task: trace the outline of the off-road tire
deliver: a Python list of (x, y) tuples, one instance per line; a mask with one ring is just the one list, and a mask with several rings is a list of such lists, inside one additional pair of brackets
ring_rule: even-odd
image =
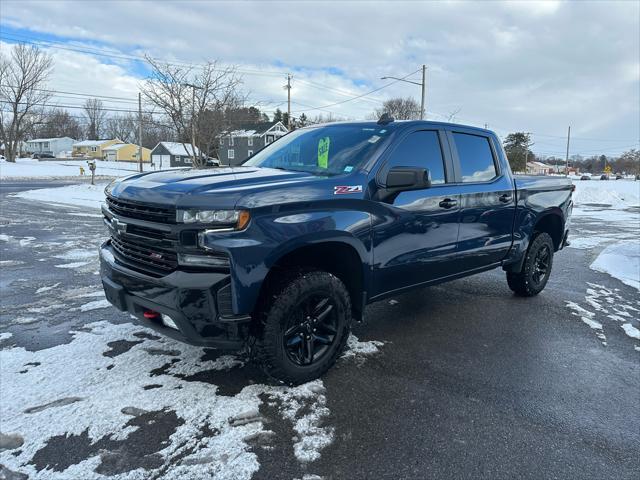
[[(259, 308), (257, 327), (253, 333), (253, 358), (268, 376), (278, 381), (291, 385), (301, 384), (318, 378), (332, 366), (344, 350), (350, 331), (352, 314), (349, 294), (343, 282), (332, 274), (322, 271), (298, 271), (285, 271), (278, 281), (274, 282)], [(316, 294), (329, 296), (333, 303), (332, 315), (337, 327), (333, 342), (319, 359), (308, 365), (297, 364), (289, 357), (285, 344), (284, 335), (291, 318), (302, 300)]]
[[(554, 245), (551, 237), (548, 233), (540, 232), (535, 235), (527, 250), (523, 266), (521, 272), (516, 273), (512, 272), (507, 272), (507, 281), (510, 289), (519, 296), (530, 297), (539, 294), (545, 287), (547, 283), (551, 272), (553, 261)], [(548, 253), (548, 262), (546, 272), (536, 282), (536, 270), (539, 266), (539, 255), (546, 250)]]

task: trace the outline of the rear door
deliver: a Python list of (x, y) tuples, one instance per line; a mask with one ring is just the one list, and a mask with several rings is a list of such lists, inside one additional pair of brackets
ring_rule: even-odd
[(388, 171), (393, 167), (427, 167), (431, 173), (432, 187), (426, 189), (399, 193), (395, 198), (382, 203), (385, 213), (383, 217), (376, 220), (373, 227), (374, 261), (375, 266), (373, 296), (443, 277), (453, 273), (451, 260), (455, 257), (458, 231), (459, 194), (449, 183), (453, 178), (450, 155), (445, 132), (436, 130), (417, 130), (411, 132), (399, 141), (386, 156), (376, 176), (378, 184), (383, 185)]
[(499, 145), (495, 145), (492, 137), (479, 130), (459, 128), (453, 128), (447, 131), (455, 169), (456, 190), (460, 193), (460, 223), (458, 239), (458, 254), (456, 260), (456, 270), (462, 272), (495, 264), (504, 259), (512, 243), (512, 233), (515, 210), (515, 196), (513, 190), (513, 181), (509, 171), (504, 171), (499, 160)]

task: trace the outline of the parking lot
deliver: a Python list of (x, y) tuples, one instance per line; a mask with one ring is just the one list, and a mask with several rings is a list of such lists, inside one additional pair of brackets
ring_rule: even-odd
[(637, 207), (613, 210), (607, 204), (586, 204), (573, 218), (574, 245), (557, 254), (551, 279), (542, 295), (526, 299), (513, 296), (500, 270), (401, 295), (368, 307), (365, 322), (354, 326), (347, 353), (324, 378), (295, 388), (271, 384), (241, 356), (189, 346), (156, 335), (108, 305), (101, 291), (96, 250), (106, 234), (98, 210), (52, 205), (11, 197), (12, 192), (40, 187), (29, 183), (7, 182), (0, 191), (1, 309), (0, 315), (2, 446), (0, 461), (5, 478), (57, 479), (118, 478), (325, 479), (416, 478), (636, 478), (640, 467), (640, 337), (640, 302), (637, 289), (591, 266), (605, 248), (617, 241), (638, 239), (640, 212)]

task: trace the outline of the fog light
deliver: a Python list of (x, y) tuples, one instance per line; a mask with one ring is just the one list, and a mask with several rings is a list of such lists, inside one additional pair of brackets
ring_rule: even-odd
[(178, 330), (178, 328), (175, 322), (168, 315), (162, 314), (161, 319), (162, 317), (162, 322), (165, 326), (173, 329)]

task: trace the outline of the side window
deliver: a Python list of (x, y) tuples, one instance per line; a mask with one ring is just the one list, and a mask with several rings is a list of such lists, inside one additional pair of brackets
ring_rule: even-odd
[(437, 131), (425, 131), (413, 132), (403, 140), (392, 152), (388, 162), (385, 165), (382, 178), (384, 179), (389, 169), (396, 166), (417, 167), (429, 168), (432, 184), (441, 184), (445, 183), (445, 176), (443, 156)]
[(454, 132), (453, 135), (461, 166), (462, 182), (479, 182), (488, 181), (496, 177), (497, 173), (494, 161), (492, 150), (488, 138), (481, 136)]

